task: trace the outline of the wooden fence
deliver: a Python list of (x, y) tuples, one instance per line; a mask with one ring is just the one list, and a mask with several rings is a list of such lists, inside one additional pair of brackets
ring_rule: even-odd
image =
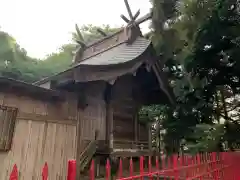
[[(169, 180), (169, 179), (176, 180), (240, 180), (240, 153), (229, 153), (225, 152), (221, 153), (214, 153), (199, 154), (192, 156), (187, 155), (181, 156), (174, 155), (174, 156), (164, 158), (154, 157), (140, 157), (138, 163), (136, 164), (136, 159), (133, 161), (130, 157), (129, 162), (129, 169), (127, 173), (124, 171), (123, 164), (123, 160), (119, 158), (118, 171), (116, 175), (111, 174), (111, 165), (109, 160), (106, 161), (105, 169), (106, 173), (104, 179), (108, 180), (113, 179), (121, 180), (150, 179), (150, 180), (154, 179)], [(76, 176), (76, 160), (69, 160), (68, 165), (68, 174), (66, 178), (68, 180), (75, 180)], [(89, 175), (89, 179), (94, 180), (96, 176), (95, 175), (95, 164), (93, 159), (90, 166)], [(45, 163), (42, 169), (42, 180), (48, 180), (48, 175), (49, 171), (47, 163)], [(10, 175), (10, 180), (18, 180), (18, 170), (16, 165), (14, 165), (12, 172)], [(133, 166), (139, 165), (138, 168)]]

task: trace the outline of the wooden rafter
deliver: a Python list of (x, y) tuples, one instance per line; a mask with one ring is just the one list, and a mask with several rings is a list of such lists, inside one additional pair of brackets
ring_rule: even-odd
[(135, 14), (133, 18), (134, 22), (140, 14), (140, 8)]
[(108, 35), (101, 29), (99, 27), (97, 30), (98, 33), (105, 37)]
[(127, 17), (122, 14), (120, 16), (127, 24), (131, 21), (127, 18), (125, 18)]
[(75, 26), (77, 37), (76, 41), (82, 48), (86, 47), (86, 45), (84, 41), (84, 39), (77, 24), (75, 24)]
[(125, 5), (130, 19), (129, 19), (125, 16), (123, 14), (119, 16), (127, 23), (127, 26), (133, 26), (131, 25), (137, 26), (135, 25), (139, 26), (138, 25), (136, 22), (136, 20), (140, 14), (140, 8), (133, 16), (133, 14), (129, 5), (128, 0), (124, 0)]
[(135, 22), (136, 25), (138, 25), (152, 18), (152, 12), (149, 13), (143, 16), (137, 20)]

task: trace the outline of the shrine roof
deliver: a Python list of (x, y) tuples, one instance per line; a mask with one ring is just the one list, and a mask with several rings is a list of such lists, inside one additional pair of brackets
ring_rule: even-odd
[(77, 64), (76, 66), (85, 65), (111, 65), (115, 64), (124, 63), (132, 60), (138, 57), (148, 48), (151, 43), (152, 42), (142, 37), (138, 37), (132, 44), (128, 44), (127, 42), (123, 42), (117, 45), (105, 50), (104, 51), (93, 55), (83, 59), (78, 63)]

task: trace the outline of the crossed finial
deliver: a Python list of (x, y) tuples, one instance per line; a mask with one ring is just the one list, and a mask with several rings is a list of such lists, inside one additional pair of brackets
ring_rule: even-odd
[(134, 24), (136, 19), (137, 19), (140, 14), (140, 9), (134, 14), (136, 15), (133, 15), (131, 9), (129, 5), (128, 0), (124, 0), (125, 5), (127, 9), (130, 19), (130, 20), (125, 16), (123, 14), (119, 16), (129, 25), (130, 25)]

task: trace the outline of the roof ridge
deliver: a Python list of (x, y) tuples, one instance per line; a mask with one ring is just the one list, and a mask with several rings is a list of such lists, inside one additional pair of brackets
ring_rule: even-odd
[(151, 12), (145, 15), (137, 20), (136, 21), (134, 24), (131, 24), (120, 28), (117, 32), (107, 35), (107, 36), (100, 39), (98, 39), (94, 41), (93, 42), (88, 44), (86, 47), (86, 49), (91, 47), (99, 43), (103, 42), (103, 41), (112, 37), (122, 32), (122, 30), (123, 32), (125, 28), (129, 28), (136, 25), (136, 24), (138, 25), (147, 20), (151, 18), (152, 16), (152, 10)]
[(86, 49), (91, 47), (104, 41), (107, 39), (108, 39), (116, 35), (121, 33), (124, 29), (126, 27), (124, 27), (122, 28), (116, 32), (113, 33), (108, 35), (107, 36), (96, 40), (88, 44), (87, 43)]

